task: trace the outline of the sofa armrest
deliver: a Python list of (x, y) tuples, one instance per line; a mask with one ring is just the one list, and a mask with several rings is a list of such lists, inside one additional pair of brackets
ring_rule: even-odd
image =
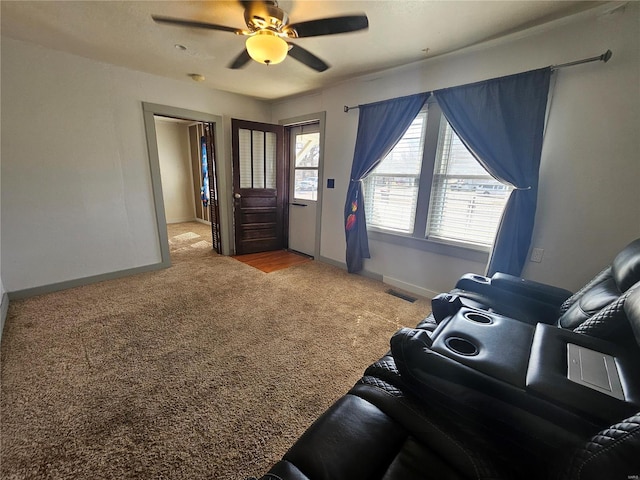
[(468, 273), (462, 276), (457, 282), (455, 288), (461, 290), (489, 296), (496, 295), (501, 296), (505, 294), (513, 294), (525, 297), (535, 301), (558, 307), (574, 293), (565, 289), (542, 283), (517, 277), (512, 275), (498, 272), (489, 278), (478, 274)]
[(498, 272), (491, 279), (491, 286), (519, 295), (533, 298), (544, 303), (560, 306), (564, 301), (570, 297), (573, 293), (565, 289), (534, 281), (521, 278), (511, 275)]

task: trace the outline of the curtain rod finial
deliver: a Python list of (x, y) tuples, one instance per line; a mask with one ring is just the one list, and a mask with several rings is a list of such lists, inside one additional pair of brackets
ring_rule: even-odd
[(600, 58), (605, 63), (609, 61), (612, 56), (612, 51), (608, 49)]

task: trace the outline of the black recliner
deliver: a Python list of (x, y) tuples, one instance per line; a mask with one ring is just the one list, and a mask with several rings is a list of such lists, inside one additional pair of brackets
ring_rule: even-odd
[(607, 268), (575, 294), (562, 289), (499, 274), (485, 280), (461, 278), (454, 290), (434, 303), (434, 313), (414, 329), (401, 329), (391, 338), (391, 350), (366, 370), (359, 382), (316, 421), (261, 480), (320, 480), (535, 479), (576, 480), (609, 478), (636, 479), (640, 472), (640, 238), (626, 247)]
[[(367, 480), (488, 479), (547, 479), (566, 480), (614, 478), (635, 478), (640, 469), (640, 288), (629, 290), (619, 301), (619, 307), (628, 320), (636, 343), (633, 351), (599, 339), (547, 325), (535, 327), (511, 320), (532, 330), (543, 329), (539, 349), (533, 348), (523, 388), (462, 364), (449, 368), (434, 368), (433, 358), (441, 355), (433, 349), (433, 340), (422, 345), (411, 336), (427, 336), (428, 332), (418, 329), (402, 329), (392, 338), (392, 351), (369, 367), (354, 387), (323, 414), (264, 476), (261, 480)], [(553, 372), (546, 393), (535, 385), (529, 391), (530, 370), (544, 370), (544, 363), (561, 364), (556, 349), (562, 353), (570, 341), (612, 353), (626, 365), (621, 374), (628, 400), (608, 398), (584, 385), (570, 385), (562, 376), (566, 365)]]
[[(640, 238), (625, 247), (614, 259), (612, 263), (599, 273), (575, 294), (567, 290), (497, 272), (490, 278), (474, 274), (466, 274), (458, 280), (454, 289), (433, 299), (433, 315), (422, 322), (421, 327), (428, 329), (434, 329), (433, 323), (441, 320), (443, 316), (454, 312), (462, 305), (496, 313), (531, 324), (541, 323), (554, 324), (559, 327), (574, 330), (586, 322), (603, 309), (617, 300), (623, 294), (640, 281)], [(617, 322), (619, 338), (626, 338), (629, 331), (627, 322), (610, 314), (609, 321)], [(614, 335), (614, 328), (609, 328), (609, 335)], [(591, 334), (598, 334), (593, 329)]]

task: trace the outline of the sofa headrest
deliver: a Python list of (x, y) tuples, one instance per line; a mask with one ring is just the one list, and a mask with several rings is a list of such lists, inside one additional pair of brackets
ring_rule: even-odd
[(640, 281), (634, 287), (627, 292), (627, 298), (624, 304), (624, 311), (633, 331), (637, 343), (640, 347)]
[(640, 280), (640, 239), (637, 239), (625, 247), (615, 258), (612, 264), (612, 272), (614, 280), (620, 292), (624, 292)]

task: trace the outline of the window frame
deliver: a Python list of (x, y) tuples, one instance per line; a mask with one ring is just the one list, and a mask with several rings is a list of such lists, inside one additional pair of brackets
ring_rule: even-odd
[[(290, 153), (291, 170), (290, 174), (291, 180), (291, 191), (290, 195), (293, 200), (318, 203), (319, 192), (321, 185), (319, 184), (320, 176), (320, 152), (318, 156), (318, 164), (314, 167), (304, 166), (300, 167), (296, 165), (297, 156), (295, 152), (296, 148), (296, 140), (298, 135), (313, 134), (318, 134), (318, 144), (321, 145), (321, 135), (319, 123), (310, 123), (308, 124), (298, 125), (290, 129), (289, 136), (292, 149)], [(315, 171), (316, 187), (313, 191), (315, 198), (298, 197), (295, 190), (296, 182), (296, 171)]]
[(418, 193), (413, 232), (408, 234), (367, 225), (368, 235), (371, 240), (379, 241), (444, 255), (450, 256), (482, 263), (488, 263), (491, 247), (446, 239), (426, 237), (431, 196), (440, 128), (440, 123), (446, 120), (440, 108), (435, 99), (431, 98), (426, 102), (427, 114), (427, 120), (425, 128), (421, 171), (418, 184)]

